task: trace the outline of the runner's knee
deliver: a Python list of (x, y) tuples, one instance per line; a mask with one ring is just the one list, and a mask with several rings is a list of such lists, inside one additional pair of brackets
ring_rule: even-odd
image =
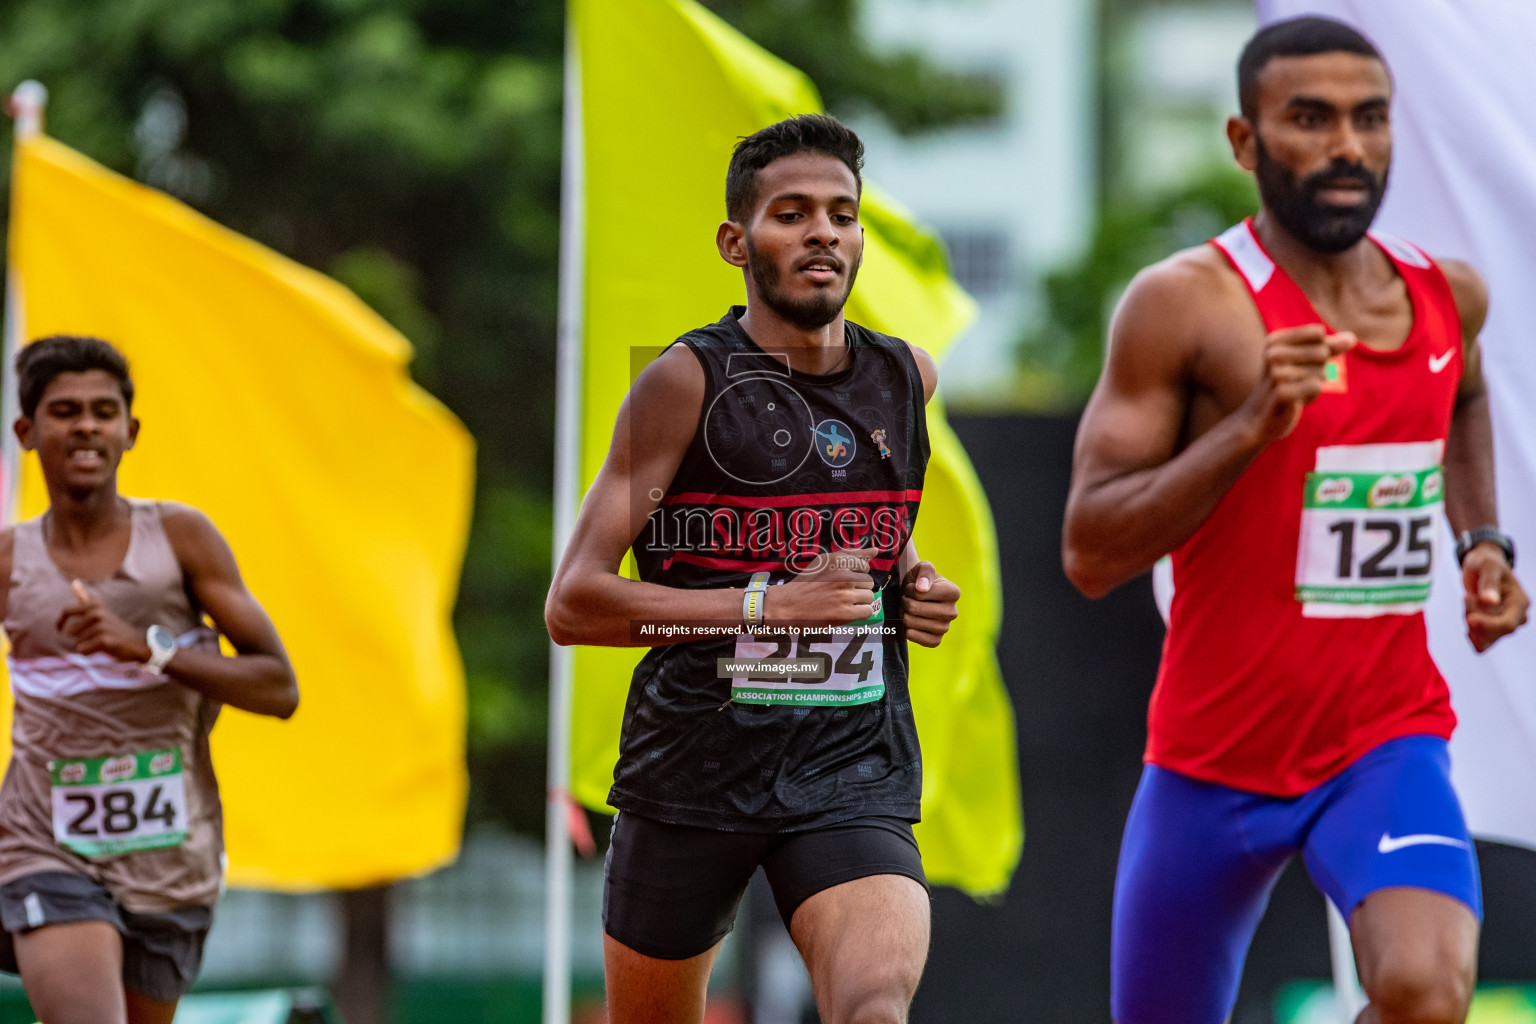
[(28, 979), (23, 978), (29, 999), (39, 1019), (49, 1024), (127, 1024), (121, 993), (99, 987), (92, 988), (69, 984), (56, 977), (50, 977), (43, 987)]
[(126, 1024), (125, 1018), (119, 1014), (115, 1014), (104, 1008), (89, 1006), (71, 1006), (66, 1008), (52, 1010), (44, 1013), (40, 1010), (40, 1016), (46, 1016), (47, 1024)]
[(866, 997), (854, 1003), (845, 1015), (839, 1014), (828, 1024), (907, 1024), (910, 997), (903, 993), (887, 992)]
[(1471, 1000), (1473, 987), (1473, 972), (1460, 965), (1426, 957), (1398, 957), (1391, 962), (1382, 964), (1377, 974), (1365, 988), (1382, 1024), (1464, 1024)]
[(827, 1024), (906, 1024), (911, 1002), (922, 972), (902, 964), (888, 963), (865, 975), (858, 983), (840, 985), (842, 991), (834, 995)]

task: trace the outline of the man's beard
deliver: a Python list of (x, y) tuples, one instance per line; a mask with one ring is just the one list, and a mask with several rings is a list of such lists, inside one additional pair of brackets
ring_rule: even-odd
[(783, 292), (778, 265), (758, 251), (749, 234), (746, 239), (748, 267), (758, 297), (781, 318), (804, 330), (818, 329), (832, 322), (841, 313), (851, 291), (859, 269), (859, 262), (846, 260), (840, 254), (837, 258), (846, 266), (847, 279), (845, 287), (838, 293), (825, 288), (819, 289), (808, 298), (801, 300), (792, 299)]
[[(1291, 171), (1272, 159), (1261, 139), (1256, 136), (1256, 181), (1263, 204), (1290, 234), (1307, 247), (1325, 253), (1339, 253), (1356, 244), (1368, 231), (1382, 200), (1387, 181), (1386, 171), (1379, 178), (1362, 164), (1336, 160), (1327, 168), (1299, 181)], [(1328, 206), (1317, 198), (1320, 191), (1336, 184), (1364, 185), (1368, 190), (1367, 202), (1357, 207)]]

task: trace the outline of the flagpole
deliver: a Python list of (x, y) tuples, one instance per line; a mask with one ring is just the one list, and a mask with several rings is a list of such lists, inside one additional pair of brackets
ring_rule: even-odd
[(1327, 908), (1330, 955), (1334, 983), (1335, 1003), (1340, 1024), (1353, 1024), (1360, 1011), (1366, 1007), (1368, 1001), (1360, 986), (1354, 963), (1352, 942), (1348, 926), (1341, 913), (1329, 899), (1324, 899)]
[[(557, 567), (568, 544), (578, 509), (580, 443), (584, 278), (584, 158), (580, 67), (574, 15), (568, 12), (564, 65), (561, 214), (553, 515), (554, 563)], [(574, 650), (551, 643), (550, 660), (546, 835), (546, 901), (543, 1024), (570, 1024), (570, 948), (572, 855), (569, 826), (570, 744)]]
[[(16, 520), (19, 485), (20, 457), (19, 443), (9, 426), (17, 417), (16, 397), (17, 389), (14, 361), (25, 330), (19, 273), (8, 263), (5, 278), (6, 300), (0, 373), (0, 437), (0, 524), (8, 525)], [(14, 120), (14, 137), (17, 142), (41, 135), (48, 94), (46, 87), (33, 79), (19, 84), (9, 98), (8, 110)], [(15, 177), (13, 172), (12, 187), (14, 195)]]

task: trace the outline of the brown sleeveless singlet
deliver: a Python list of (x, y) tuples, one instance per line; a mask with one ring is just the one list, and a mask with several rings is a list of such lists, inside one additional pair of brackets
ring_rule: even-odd
[[(221, 889), (223, 856), (222, 811), (207, 738), (222, 705), (138, 663), (120, 662), (104, 654), (81, 656), (54, 627), (63, 609), (78, 604), (69, 579), (48, 556), (40, 518), (17, 523), (5, 629), (10, 642), (9, 669), (15, 703), (12, 757), (0, 791), (0, 883), (43, 871), (66, 871), (91, 877), (128, 910), (146, 914), (215, 901)], [(207, 628), (186, 589), (182, 569), (163, 528), (159, 502), (131, 499), (131, 540), (123, 563), (111, 577), (85, 586), (106, 607), (139, 631), (157, 623), (177, 634), (180, 645), (217, 648), (217, 635)], [(172, 815), (157, 794), (146, 803), (146, 793), (168, 777), (148, 778), (133, 796), (112, 795), (110, 781), (134, 773), (135, 756), (158, 751), (158, 757), (139, 757), (139, 774), (167, 771), (170, 751), (179, 751), (184, 802)], [(163, 836), (164, 848), (78, 852), (55, 838), (61, 828), (75, 841), (116, 840), (119, 846), (145, 841), (125, 826), (139, 822), (141, 813), (161, 814), (166, 825), (185, 832), (184, 842)], [(103, 784), (89, 796), (66, 785), (87, 775)], [(85, 840), (75, 839), (75, 826), (89, 833)]]

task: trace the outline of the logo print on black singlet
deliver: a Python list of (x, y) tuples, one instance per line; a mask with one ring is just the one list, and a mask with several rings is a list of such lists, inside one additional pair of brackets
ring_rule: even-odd
[(783, 481), (802, 466), (819, 439), (814, 435), (812, 411), (802, 396), (786, 382), (765, 375), (739, 379), (720, 391), (705, 413), (704, 443), (706, 452), (721, 471), (736, 481), (753, 486), (771, 485)]
[(815, 447), (823, 462), (831, 468), (840, 468), (847, 466), (853, 459), (856, 452), (856, 445), (853, 432), (849, 426), (841, 420), (828, 418), (816, 424), (815, 428), (816, 440)]

